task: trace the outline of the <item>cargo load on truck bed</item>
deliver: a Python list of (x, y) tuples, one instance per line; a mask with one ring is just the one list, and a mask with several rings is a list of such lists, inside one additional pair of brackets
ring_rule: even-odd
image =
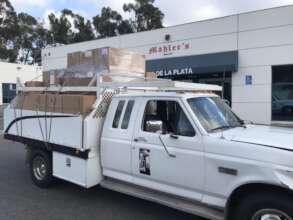
[[(101, 78), (102, 82), (113, 82), (121, 80), (121, 76), (144, 77), (145, 71), (145, 60), (143, 55), (129, 51), (125, 49), (107, 48), (100, 48), (82, 52), (69, 53), (67, 57), (67, 69), (61, 69), (43, 72), (43, 81), (36, 81), (26, 82), (24, 86), (31, 87), (47, 87), (54, 86), (62, 88), (63, 87), (95, 87), (97, 84), (97, 75), (103, 75)], [(36, 92), (20, 92), (11, 104), (11, 108), (43, 112), (50, 112), (74, 114), (79, 114), (83, 115), (89, 113), (93, 104), (96, 100), (96, 92), (88, 92), (70, 91), (66, 94), (60, 93), (57, 88), (57, 91), (51, 91), (47, 90)]]

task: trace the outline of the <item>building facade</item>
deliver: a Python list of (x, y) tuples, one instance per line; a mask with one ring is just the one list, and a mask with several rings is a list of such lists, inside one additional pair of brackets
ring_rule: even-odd
[(8, 103), (15, 97), (16, 91), (16, 79), (19, 77), (22, 82), (29, 81), (30, 81), (37, 78), (42, 76), (42, 69), (39, 67), (35, 66), (25, 65), (10, 63), (0, 62), (0, 72), (1, 76), (0, 81), (0, 105), (7, 103)]
[(88, 50), (101, 47), (112, 47), (125, 48), (145, 54), (147, 61), (147, 71), (155, 71), (159, 76), (179, 80), (223, 85), (223, 98), (227, 99), (236, 113), (244, 119), (264, 124), (281, 123), (289, 124), (293, 123), (293, 6), (281, 7), (246, 13), (191, 23), (150, 31), (97, 40), (70, 45), (46, 48), (42, 53), (44, 71), (67, 68), (67, 53)]

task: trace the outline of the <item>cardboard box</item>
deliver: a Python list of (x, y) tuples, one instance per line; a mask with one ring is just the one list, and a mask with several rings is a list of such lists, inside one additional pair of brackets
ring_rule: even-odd
[(62, 79), (64, 74), (64, 70), (52, 70), (54, 71), (44, 72), (43, 73), (43, 80), (44, 86), (55, 85), (60, 85), (62, 83)]
[(43, 72), (43, 78), (44, 86), (54, 85), (73, 86), (86, 86), (90, 83), (92, 78), (98, 73), (106, 73), (109, 77), (104, 76), (103, 80), (108, 82), (115, 81), (119, 81), (121, 78), (113, 76), (117, 73), (120, 75), (131, 76), (137, 76), (141, 77), (145, 76), (145, 57), (142, 55), (137, 53), (131, 52), (126, 49), (109, 48), (108, 47), (102, 48), (91, 50), (85, 52), (81, 52), (71, 53), (67, 55), (67, 69), (54, 70), (46, 72)]
[(90, 108), (94, 103), (96, 99), (96, 96), (92, 95), (78, 95), (64, 94), (66, 95), (62, 95), (62, 111), (63, 113), (78, 114), (83, 114), (87, 113), (90, 109)]
[(41, 81), (27, 81), (26, 83), (25, 81), (25, 86), (28, 87), (43, 87), (44, 85), (45, 84)]
[(54, 94), (46, 93), (48, 94), (32, 93), (26, 93), (18, 95), (12, 102), (11, 105), (13, 108), (44, 112), (50, 112), (74, 114), (84, 114), (88, 112), (94, 103), (96, 99), (96, 95), (89, 95), (67, 94)]
[(12, 107), (19, 109), (32, 110), (36, 111), (49, 112), (62, 112), (62, 100), (60, 95), (52, 94), (29, 93), (24, 93), (19, 95), (14, 99), (12, 103)]
[(74, 72), (74, 70), (79, 73), (83, 71), (86, 72), (90, 71), (97, 72), (101, 72), (106, 71), (110, 73), (113, 72), (117, 72), (121, 73), (125, 72), (125, 74), (134, 73), (143, 76), (145, 72), (145, 59), (144, 55), (132, 52), (126, 49), (121, 49), (105, 47), (84, 52), (80, 52), (72, 53), (68, 54), (67, 59), (67, 68)]
[(153, 79), (157, 78), (157, 74), (154, 72), (146, 72), (145, 75), (146, 78), (153, 78)]
[[(54, 70), (56, 71), (44, 72), (43, 73), (43, 86), (55, 85), (70, 86), (88, 86), (91, 81), (92, 81), (93, 77), (85, 77), (87, 76), (81, 77), (74, 77), (74, 74), (70, 73), (67, 73), (66, 70)], [(91, 86), (95, 86), (97, 84), (95, 83)]]
[[(69, 77), (65, 77), (63, 80), (63, 81), (62, 85), (65, 86), (88, 86), (92, 80), (92, 78), (91, 77), (79, 78)], [(94, 83), (93, 86), (97, 84), (95, 83)]]

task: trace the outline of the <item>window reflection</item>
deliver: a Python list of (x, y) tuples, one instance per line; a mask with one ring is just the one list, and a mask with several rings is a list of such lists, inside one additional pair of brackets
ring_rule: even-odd
[(287, 65), (283, 66), (274, 66), (272, 70), (273, 70), (273, 74), (272, 95), (272, 120), (283, 121), (293, 121), (293, 65)]

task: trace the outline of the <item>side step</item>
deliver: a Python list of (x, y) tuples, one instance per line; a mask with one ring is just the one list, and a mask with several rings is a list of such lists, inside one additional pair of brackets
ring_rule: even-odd
[(100, 184), (102, 187), (108, 189), (122, 193), (139, 198), (158, 203), (175, 209), (195, 215), (209, 219), (214, 220), (224, 220), (224, 213), (216, 209), (211, 208), (203, 205), (203, 204), (197, 202), (191, 201), (178, 197), (169, 194), (156, 191), (146, 188), (142, 187), (132, 184), (108, 178), (103, 180)]

